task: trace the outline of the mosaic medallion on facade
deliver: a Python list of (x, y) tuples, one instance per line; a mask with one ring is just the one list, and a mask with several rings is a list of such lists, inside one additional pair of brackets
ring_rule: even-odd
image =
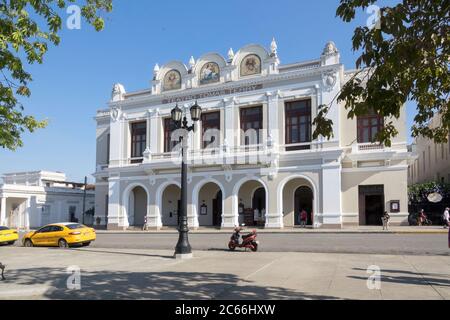
[(261, 72), (261, 59), (256, 55), (253, 54), (246, 56), (241, 63), (241, 65), (240, 72), (241, 76), (248, 76), (258, 74), (262, 73)]
[(217, 63), (211, 62), (207, 62), (202, 68), (200, 74), (200, 84), (206, 84), (215, 83), (220, 81), (220, 71), (219, 66)]
[(163, 86), (165, 91), (181, 89), (181, 73), (176, 70), (171, 70), (165, 75), (164, 80)]

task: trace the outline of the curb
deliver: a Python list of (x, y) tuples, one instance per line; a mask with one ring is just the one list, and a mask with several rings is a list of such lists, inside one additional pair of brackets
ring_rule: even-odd
[[(2, 286), (0, 282), (0, 300), (7, 300), (17, 298), (24, 298), (37, 296), (41, 296), (48, 292), (54, 288), (50, 286), (43, 286), (31, 288), (28, 287), (30, 286), (24, 286), (23, 288), (19, 288), (7, 290), (6, 291), (2, 289)], [(20, 286), (15, 286), (18, 287)]]
[[(306, 232), (284, 231), (256, 231), (260, 234), (290, 234), (288, 235), (297, 234), (305, 235), (310, 234), (448, 234), (448, 231), (441, 231), (437, 230), (435, 231), (381, 231), (314, 231)], [(125, 235), (176, 235), (179, 233), (176, 231), (154, 231), (150, 232), (128, 231), (97, 231), (97, 234)], [(189, 234), (209, 235), (220, 234), (231, 234), (232, 230), (227, 231), (218, 231), (214, 232), (208, 231), (190, 231)]]

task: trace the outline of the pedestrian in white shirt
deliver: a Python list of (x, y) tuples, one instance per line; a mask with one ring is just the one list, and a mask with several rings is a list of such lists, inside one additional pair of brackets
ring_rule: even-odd
[(450, 208), (448, 207), (447, 207), (444, 212), (443, 215), (444, 228), (448, 228), (450, 223)]
[(144, 224), (142, 230), (144, 231), (148, 231), (148, 227), (147, 216), (145, 216), (144, 219)]

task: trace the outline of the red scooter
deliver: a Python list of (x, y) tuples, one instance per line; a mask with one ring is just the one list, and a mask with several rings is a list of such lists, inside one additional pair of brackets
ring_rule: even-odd
[(257, 241), (256, 240), (257, 234), (256, 230), (254, 230), (249, 234), (242, 236), (242, 243), (240, 243), (240, 233), (243, 229), (240, 227), (236, 227), (233, 234), (231, 237), (229, 242), (228, 247), (230, 251), (234, 251), (237, 248), (245, 248), (245, 249), (249, 248), (251, 251), (256, 252), (258, 249), (259, 242)]

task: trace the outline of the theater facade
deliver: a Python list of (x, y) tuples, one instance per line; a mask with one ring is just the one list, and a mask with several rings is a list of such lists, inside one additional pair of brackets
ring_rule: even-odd
[[(381, 224), (381, 215), (385, 210), (390, 212), (392, 224), (406, 224), (408, 215), (407, 176), (411, 155), (407, 149), (405, 108), (398, 119), (385, 119), (374, 113), (348, 120), (344, 105), (337, 103), (335, 98), (343, 85), (356, 72), (346, 70), (340, 61), (340, 54), (334, 43), (329, 42), (315, 60), (286, 64), (280, 64), (277, 43), (273, 40), (269, 49), (259, 45), (247, 45), (235, 53), (231, 48), (226, 58), (216, 53), (210, 53), (196, 59), (192, 57), (187, 65), (178, 61), (155, 66), (150, 88), (135, 92), (126, 92), (123, 84), (114, 85), (111, 98), (106, 109), (99, 110), (96, 115), (97, 129), (96, 204), (95, 213), (108, 229), (140, 228), (146, 219), (150, 228), (158, 229), (177, 225), (180, 203), (180, 153), (177, 136), (171, 125), (171, 110), (177, 105), (186, 111), (189, 120), (189, 108), (197, 101), (204, 111), (196, 131), (190, 134), (188, 144), (188, 221), (191, 228), (206, 227), (231, 228), (241, 223), (269, 228), (290, 228), (300, 225), (299, 212), (307, 211), (307, 225), (314, 228), (340, 228), (349, 226)], [(333, 137), (329, 140), (322, 137), (313, 140), (314, 120), (320, 105), (331, 105), (328, 117), (333, 121)], [(394, 121), (399, 134), (389, 147), (373, 142), (373, 138), (386, 121)]]

